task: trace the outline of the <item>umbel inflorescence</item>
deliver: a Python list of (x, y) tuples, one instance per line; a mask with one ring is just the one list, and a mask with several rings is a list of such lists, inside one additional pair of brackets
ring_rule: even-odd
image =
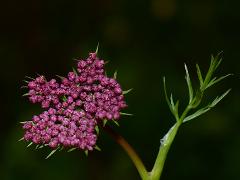
[(98, 132), (98, 125), (103, 123), (103, 121), (119, 120), (120, 116), (120, 111), (127, 106), (124, 100), (123, 92), (120, 85), (115, 78), (110, 78), (105, 75), (104, 66), (104, 61), (98, 58), (96, 53), (90, 53), (88, 58), (84, 60), (78, 60), (77, 69), (69, 72), (67, 77), (60, 77), (60, 83), (55, 78), (48, 81), (43, 75), (29, 81), (27, 86), (29, 90), (27, 95), (31, 103), (40, 103), (44, 111), (39, 115), (34, 115), (30, 121), (23, 122), (23, 128), (25, 132), (23, 139), (38, 145), (48, 146), (54, 149), (61, 147), (71, 148), (75, 148), (83, 150), (92, 150), (96, 147), (96, 143)]

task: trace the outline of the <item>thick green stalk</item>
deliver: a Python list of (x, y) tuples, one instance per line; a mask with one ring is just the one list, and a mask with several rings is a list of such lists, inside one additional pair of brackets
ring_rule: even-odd
[(179, 126), (180, 128), (181, 123), (179, 120), (169, 131), (162, 140), (161, 143), (161, 144), (156, 160), (153, 168), (151, 172), (150, 173), (150, 177), (147, 179), (152, 180), (159, 180), (161, 176), (164, 165), (168, 152), (175, 137), (177, 133)]

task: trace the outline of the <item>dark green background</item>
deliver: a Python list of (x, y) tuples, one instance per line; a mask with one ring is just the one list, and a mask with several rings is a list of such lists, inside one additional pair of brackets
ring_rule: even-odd
[(210, 55), (223, 51), (224, 60), (217, 74), (235, 73), (232, 77), (208, 91), (208, 98), (212, 99), (231, 87), (233, 92), (219, 104), (217, 108), (195, 120), (182, 126), (169, 153), (162, 178), (164, 180), (173, 180), (180, 179), (191, 180), (216, 179), (220, 180), (233, 179), (240, 179), (240, 161), (239, 104), (240, 98), (239, 93), (240, 25), (239, 0), (199, 0), (195, 1), (185, 0), (126, 0), (122, 1), (106, 0), (84, 1), (51, 0), (47, 1), (34, 0), (30, 1), (15, 1), (0, 2), (0, 56), (1, 68), (0, 72), (1, 92), (0, 106), (1, 112), (0, 135), (1, 139), (0, 156), (0, 180), (54, 180), (81, 180), (131, 180), (140, 179), (135, 168), (123, 150), (108, 136), (102, 131), (98, 143), (103, 152), (92, 152), (87, 159), (82, 152), (67, 153), (61, 151), (48, 160), (44, 160), (50, 149), (36, 150), (32, 147), (26, 149), (26, 143), (16, 141), (24, 135), (19, 122), (28, 120), (35, 114), (41, 112), (38, 105), (31, 105), (26, 99), (20, 96), (26, 92), (21, 89), (25, 75), (34, 76), (38, 73), (43, 74), (50, 78), (56, 75), (65, 75), (75, 63), (74, 58), (86, 58), (89, 51), (94, 51), (98, 42), (100, 43), (99, 56), (109, 62), (106, 67), (109, 76), (118, 69), (118, 79), (124, 89), (134, 88), (133, 92), (125, 96), (129, 107), (126, 112), (134, 113), (134, 117), (123, 117), (120, 122), (121, 126), (116, 128), (137, 150), (148, 168), (151, 168), (158, 150), (160, 138), (165, 134), (174, 122), (172, 115), (170, 114), (163, 96), (162, 76), (166, 75), (169, 91), (174, 93), (174, 98), (180, 97), (182, 108), (187, 100), (187, 91), (184, 79), (184, 61), (188, 64), (193, 80), (197, 82), (195, 71), (195, 63), (199, 63), (205, 73), (210, 59)]

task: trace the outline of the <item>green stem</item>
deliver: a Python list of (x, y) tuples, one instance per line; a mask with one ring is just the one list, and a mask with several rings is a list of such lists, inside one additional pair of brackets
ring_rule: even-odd
[(168, 152), (175, 137), (179, 127), (180, 127), (181, 123), (181, 121), (178, 121), (169, 131), (164, 137), (161, 142), (161, 144), (156, 160), (153, 168), (150, 174), (149, 180), (159, 180), (161, 176), (164, 165)]
[(149, 175), (143, 163), (136, 152), (135, 151), (125, 139), (112, 129), (109, 126), (105, 125), (107, 126), (102, 126), (103, 129), (112, 136), (115, 141), (124, 149), (131, 159), (138, 171), (140, 175), (143, 180), (147, 180), (149, 179)]
[(155, 163), (151, 172), (148, 172), (145, 167), (143, 163), (135, 151), (124, 138), (108, 126), (102, 126), (102, 127), (107, 133), (111, 135), (116, 142), (124, 149), (129, 156), (132, 161), (137, 169), (142, 179), (143, 180), (159, 180), (161, 176), (164, 165), (168, 152), (180, 126), (182, 122), (183, 121), (179, 121), (174, 124), (174, 125), (168, 132), (161, 141), (161, 145), (156, 159)]

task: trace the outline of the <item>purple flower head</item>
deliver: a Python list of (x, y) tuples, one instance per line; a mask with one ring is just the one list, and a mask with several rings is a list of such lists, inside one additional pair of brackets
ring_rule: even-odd
[(93, 150), (96, 145), (97, 137), (96, 126), (103, 123), (103, 120), (118, 120), (120, 117), (120, 111), (127, 106), (124, 100), (123, 92), (119, 83), (113, 78), (107, 77), (104, 72), (104, 61), (98, 58), (96, 53), (90, 53), (88, 58), (84, 60), (79, 60), (77, 64), (77, 71), (71, 72), (68, 73), (67, 77), (62, 77), (60, 83), (55, 79), (49, 80), (48, 82), (44, 76), (40, 76), (28, 83), (28, 97), (31, 103), (40, 103), (44, 111), (38, 115), (34, 115), (31, 121), (26, 121), (23, 125), (23, 129), (25, 130), (24, 139), (39, 145), (46, 145), (54, 149), (59, 147), (76, 148), (84, 150)]

